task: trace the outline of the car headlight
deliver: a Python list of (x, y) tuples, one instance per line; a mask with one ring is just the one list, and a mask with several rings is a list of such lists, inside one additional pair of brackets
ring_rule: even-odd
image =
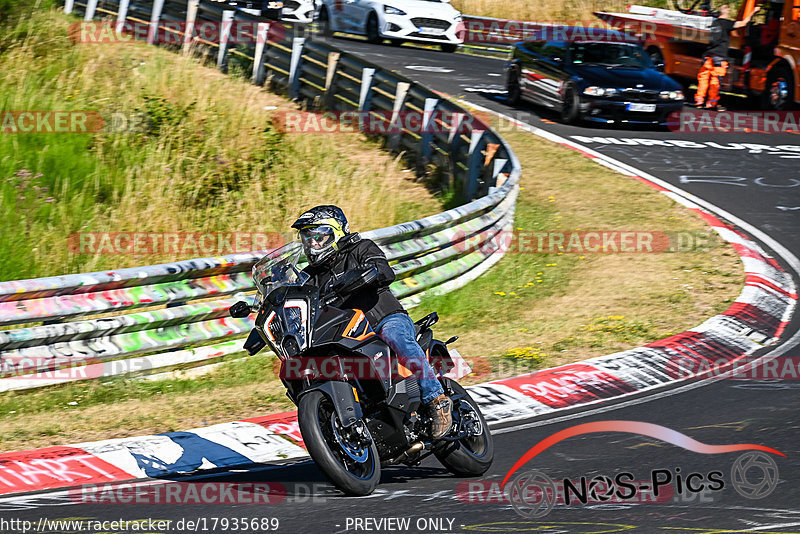
[(661, 99), (676, 100), (683, 100), (684, 98), (682, 91), (661, 91), (659, 95)]
[(590, 86), (584, 89), (584, 94), (591, 96), (606, 97), (612, 97), (618, 95), (618, 90), (614, 88), (606, 88), (595, 86)]
[(386, 14), (397, 15), (406, 15), (406, 12), (394, 7), (386, 5), (384, 5), (384, 11)]

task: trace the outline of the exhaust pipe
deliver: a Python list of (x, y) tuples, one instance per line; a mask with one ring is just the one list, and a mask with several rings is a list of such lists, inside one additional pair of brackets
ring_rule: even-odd
[(424, 449), (425, 445), (420, 441), (416, 441), (411, 445), (409, 449), (392, 460), (390, 463), (393, 464), (399, 463), (410, 458), (414, 454)]

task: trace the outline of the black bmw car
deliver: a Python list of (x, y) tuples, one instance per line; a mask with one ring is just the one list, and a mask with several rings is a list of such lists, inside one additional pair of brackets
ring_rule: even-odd
[(516, 105), (523, 100), (549, 107), (560, 112), (563, 122), (574, 123), (582, 119), (610, 123), (664, 123), (670, 113), (681, 110), (684, 98), (680, 84), (657, 70), (640, 43), (632, 41), (620, 32), (595, 28), (564, 28), (562, 32), (548, 31), (548, 37), (516, 43), (506, 66), (508, 98), (509, 104)]

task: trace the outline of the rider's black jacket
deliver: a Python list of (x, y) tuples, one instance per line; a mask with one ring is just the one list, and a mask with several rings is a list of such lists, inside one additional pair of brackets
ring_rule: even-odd
[(338, 243), (339, 249), (333, 257), (317, 265), (309, 265), (303, 270), (311, 276), (309, 283), (321, 288), (321, 295), (328, 294), (332, 284), (346, 272), (374, 265), (377, 269), (378, 276), (371, 285), (362, 287), (345, 296), (344, 301), (336, 307), (362, 310), (371, 326), (375, 327), (383, 318), (394, 313), (407, 313), (396, 297), (390, 292), (389, 285), (396, 279), (385, 255), (373, 241), (361, 238), (357, 233), (351, 233), (340, 239)]

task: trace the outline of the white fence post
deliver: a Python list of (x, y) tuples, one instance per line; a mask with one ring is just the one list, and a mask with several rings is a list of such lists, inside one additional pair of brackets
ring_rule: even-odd
[(292, 45), (292, 53), (290, 66), (289, 83), (289, 94), (290, 98), (295, 99), (299, 97), (299, 81), (302, 61), (301, 60), (304, 47), (305, 38), (293, 38)]
[(341, 55), (341, 52), (329, 52), (328, 57), (327, 68), (325, 86), (323, 96), (323, 102), (326, 107), (331, 107), (334, 101), (333, 97), (335, 92), (333, 86), (333, 84)]
[(116, 32), (119, 33), (123, 31), (125, 23), (127, 18), (127, 14), (130, 0), (121, 0), (118, 11), (117, 18)]
[(460, 173), (456, 161), (456, 155), (462, 143), (462, 131), (466, 113), (457, 113), (450, 115), (452, 116), (449, 134), (447, 144), (451, 172), (446, 185), (451, 185), (458, 177)]
[(217, 66), (220, 71), (225, 72), (227, 71), (227, 65), (228, 45), (231, 33), (235, 12), (232, 10), (223, 10), (221, 23), (222, 27), (219, 33), (220, 39), (217, 61)]
[(156, 42), (158, 26), (160, 21), (161, 14), (163, 7), (164, 0), (154, 0), (153, 8), (151, 13), (151, 17), (150, 24), (148, 31), (147, 44), (153, 45)]
[(66, 0), (65, 3), (64, 9), (64, 13), (69, 14), (73, 12), (74, 6), (74, 0)]
[[(396, 124), (400, 126), (405, 122), (401, 118), (399, 121), (399, 115), (404, 104), (411, 85), (409, 82), (398, 82), (393, 106), (393, 110), (389, 126), (390, 130)], [(402, 126), (397, 133), (391, 134), (388, 145), (390, 150), (396, 150), (399, 148), (402, 134)]]
[(467, 180), (465, 190), (465, 200), (471, 201), (477, 192), (478, 184), (478, 177), (480, 176), (483, 165), (482, 156), (480, 148), (485, 132), (484, 130), (472, 130), (471, 134), (468, 161)]
[(199, 7), (200, 0), (188, 0), (187, 7), (186, 24), (182, 49), (182, 54), (188, 54), (194, 37), (197, 14)]
[(362, 68), (362, 76), (359, 99), (358, 111), (366, 111), (369, 107), (372, 91), (372, 83), (375, 72), (375, 68)]
[(88, 0), (87, 2), (86, 9), (84, 17), (84, 21), (91, 21), (94, 17), (96, 10), (98, 0)]
[(425, 98), (422, 126), (420, 151), (422, 163), (427, 164), (430, 160), (432, 153), (433, 129), (435, 126), (435, 110), (439, 103), (439, 99), (433, 98)]
[(258, 23), (257, 36), (253, 66), (252, 82), (256, 85), (261, 85), (265, 82), (263, 80), (264, 70), (264, 55), (266, 48), (269, 35), (270, 24), (261, 22)]
[(464, 113), (454, 113), (453, 116), (453, 122), (451, 123), (450, 132), (448, 138), (448, 145), (454, 145), (460, 137), (461, 132), (460, 131), (462, 127), (464, 120)]

